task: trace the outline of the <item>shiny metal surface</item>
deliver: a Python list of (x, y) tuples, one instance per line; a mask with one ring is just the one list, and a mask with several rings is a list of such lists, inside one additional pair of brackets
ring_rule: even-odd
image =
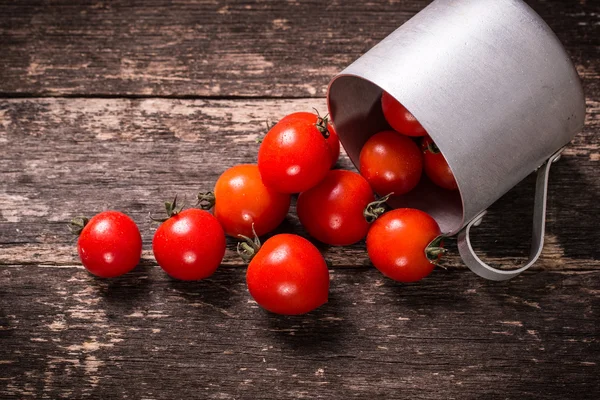
[(561, 157), (562, 149), (551, 157), (543, 166), (538, 169), (536, 183), (532, 236), (532, 240), (529, 258), (526, 264), (516, 269), (506, 270), (501, 270), (490, 266), (480, 259), (476, 254), (471, 244), (470, 237), (470, 231), (473, 226), (479, 226), (486, 211), (475, 217), (458, 235), (458, 248), (461, 256), (465, 264), (474, 272), (478, 275), (490, 280), (500, 281), (507, 280), (516, 276), (526, 270), (537, 261), (542, 252), (544, 240), (546, 207), (549, 173), (551, 165)]
[(561, 44), (543, 20), (521, 0), (436, 0), (335, 77), (330, 84), (328, 94), (328, 108), (342, 143), (356, 166), (361, 147), (370, 136), (386, 127), (380, 105), (381, 90), (385, 89), (403, 104), (423, 125), (445, 156), (457, 180), (460, 192), (454, 193), (435, 187), (424, 177), (416, 190), (391, 205), (416, 207), (428, 212), (436, 219), (445, 233), (455, 234), (516, 184), (539, 167), (555, 152), (568, 143), (584, 125), (585, 101), (577, 73)]

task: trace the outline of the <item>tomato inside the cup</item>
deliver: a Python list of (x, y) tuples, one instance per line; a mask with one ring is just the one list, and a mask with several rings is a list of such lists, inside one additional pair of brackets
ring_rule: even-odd
[(412, 114), (397, 100), (384, 90), (381, 99), (381, 103), (384, 116), (389, 125), (396, 131), (405, 135), (414, 137), (418, 137), (427, 135), (426, 131)]

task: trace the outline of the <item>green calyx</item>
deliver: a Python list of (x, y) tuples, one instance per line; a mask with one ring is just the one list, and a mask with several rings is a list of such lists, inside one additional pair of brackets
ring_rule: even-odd
[(443, 248), (443, 241), (447, 237), (443, 235), (439, 235), (431, 241), (425, 249), (425, 254), (427, 258), (431, 263), (437, 265), (435, 266), (440, 266), (439, 261), (442, 256), (447, 252), (447, 249)]
[(216, 200), (216, 198), (214, 192), (207, 192), (203, 193), (202, 192), (198, 193), (197, 198), (198, 202), (197, 202), (196, 206), (198, 206), (203, 210), (207, 211), (214, 207)]
[(261, 244), (260, 240), (258, 237), (254, 228), (254, 224), (252, 224), (252, 231), (254, 235), (253, 239), (244, 235), (240, 234), (237, 236), (244, 240), (243, 242), (238, 242), (237, 247), (237, 252), (245, 263), (249, 263), (252, 259), (258, 252), (260, 250)]
[(183, 210), (184, 206), (184, 204), (179, 205), (178, 207), (177, 200), (177, 195), (175, 195), (174, 199), (172, 202), (168, 202), (168, 201), (164, 203), (167, 216), (166, 218), (154, 218), (151, 214), (149, 215), (150, 219), (156, 222), (164, 222), (170, 218), (178, 214)]
[(385, 213), (386, 209), (385, 204), (393, 194), (393, 192), (388, 194), (373, 202), (369, 203), (362, 213), (364, 217), (369, 224), (374, 222), (378, 217)]
[(69, 228), (72, 233), (76, 235), (80, 235), (82, 231), (89, 221), (90, 220), (86, 217), (80, 216), (72, 219), (69, 223)]
[(325, 139), (329, 138), (330, 134), (329, 130), (328, 129), (329, 119), (329, 115), (327, 114), (323, 117), (320, 116), (320, 114), (316, 108), (313, 108), (315, 111), (317, 115), (317, 121), (315, 125), (319, 131), (323, 136)]

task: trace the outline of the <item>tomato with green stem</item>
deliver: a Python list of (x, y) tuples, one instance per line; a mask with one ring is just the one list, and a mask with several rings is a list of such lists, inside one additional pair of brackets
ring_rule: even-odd
[(111, 210), (102, 212), (89, 219), (82, 217), (74, 219), (72, 223), (72, 230), (79, 235), (77, 244), (79, 256), (84, 267), (92, 274), (104, 278), (110, 278), (122, 275), (134, 269), (141, 259), (142, 239), (136, 223), (128, 216), (123, 213)]
[(421, 142), (421, 147), (423, 154), (424, 166), (424, 170), (429, 179), (436, 185), (449, 190), (457, 190), (458, 186), (454, 176), (445, 158), (442, 154), (439, 149), (430, 137), (426, 135)]
[(413, 140), (394, 131), (388, 130), (377, 133), (369, 138), (360, 151), (359, 160), (359, 170), (377, 194), (383, 195), (394, 192), (394, 196), (399, 196), (410, 191), (419, 183), (423, 167), (422, 155), (417, 145)]
[(333, 125), (330, 122), (328, 125), (329, 136), (327, 139), (327, 143), (329, 147), (329, 151), (331, 156), (331, 169), (335, 166), (339, 158), (340, 154), (340, 144), (339, 137)]
[(263, 181), (266, 186), (281, 193), (299, 193), (312, 187), (324, 178), (332, 164), (332, 150), (327, 140), (330, 136), (328, 118), (323, 118), (314, 114), (301, 112), (288, 115), (274, 125), (264, 137), (258, 152), (258, 167)]
[(225, 253), (226, 245), (225, 234), (217, 219), (207, 211), (193, 208), (183, 210), (177, 206), (177, 198), (172, 202), (165, 203), (167, 216), (155, 232), (152, 243), (153, 253), (159, 265), (170, 277), (181, 280), (199, 280), (211, 276), (219, 266)]
[(381, 97), (381, 103), (384, 116), (389, 125), (396, 131), (405, 135), (416, 137), (427, 135), (426, 131), (414, 116), (397, 100), (384, 90)]
[(343, 170), (331, 170), (325, 178), (314, 187), (300, 194), (297, 201), (297, 214), (301, 223), (310, 235), (323, 243), (340, 246), (353, 244), (365, 238), (371, 222), (383, 211), (382, 204), (386, 201), (387, 197), (377, 202), (369, 184), (361, 175), (354, 172)]
[(375, 267), (387, 277), (400, 282), (414, 282), (424, 278), (431, 273), (445, 251), (442, 247), (442, 236), (437, 222), (428, 214), (420, 210), (408, 208), (399, 208), (385, 213), (373, 223), (368, 233), (366, 242), (368, 255)]
[[(328, 134), (326, 138), (327, 145), (329, 146), (329, 151), (331, 158), (331, 168), (335, 166), (339, 158), (340, 152), (340, 145), (339, 138), (335, 129), (330, 120), (328, 115), (324, 116), (320, 125), (326, 127)], [(284, 122), (284, 123), (290, 120), (303, 120), (308, 122), (309, 124), (319, 123), (320, 113), (315, 108), (315, 113), (307, 112), (297, 112), (290, 114), (278, 122)]]
[(218, 179), (214, 188), (214, 192), (198, 193), (198, 200), (200, 207), (206, 211), (212, 208), (215, 216), (221, 224), (226, 234), (236, 238), (240, 235), (251, 236), (253, 223), (257, 234), (261, 236), (277, 228), (285, 218), (289, 209), (291, 198), (289, 194), (280, 193), (264, 185), (262, 181), (258, 167), (250, 164), (241, 164), (226, 170)]
[(256, 302), (263, 308), (274, 313), (286, 315), (296, 315), (308, 313), (327, 302), (329, 289), (329, 273), (325, 260), (317, 248), (309, 241), (297, 235), (291, 234), (279, 234), (270, 238), (261, 245), (257, 236), (253, 239), (244, 236), (245, 242), (238, 243), (238, 251), (244, 260), (249, 263), (246, 275), (246, 279), (249, 292)]

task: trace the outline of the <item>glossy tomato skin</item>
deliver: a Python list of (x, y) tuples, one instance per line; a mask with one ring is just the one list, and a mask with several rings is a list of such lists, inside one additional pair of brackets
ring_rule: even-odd
[(309, 312), (327, 302), (329, 287), (329, 273), (325, 261), (317, 248), (307, 240), (299, 236), (291, 234), (280, 234), (272, 237), (266, 241), (248, 265), (246, 278), (249, 292), (258, 304), (265, 309), (274, 313), (288, 315), (297, 315)]
[(363, 213), (368, 204), (374, 201), (375, 197), (369, 183), (359, 174), (344, 170), (331, 170), (323, 180), (314, 187), (300, 194), (297, 201), (297, 213), (300, 221), (311, 236), (324, 243), (332, 245), (349, 245), (364, 239), (369, 229), (369, 224), (364, 217)]
[(287, 116), (280, 121), (265, 135), (258, 152), (258, 165), (263, 182), (268, 187), (281, 193), (299, 193), (312, 187), (324, 178), (331, 166), (331, 151), (326, 139), (317, 127), (317, 118), (316, 114), (309, 120), (303, 115), (299, 116), (295, 113)]
[(219, 266), (225, 253), (226, 243), (224, 231), (216, 218), (208, 212), (198, 209), (186, 209), (168, 219), (159, 226), (153, 237), (152, 248), (157, 262), (166, 273), (175, 279), (184, 280), (199, 280), (211, 276)]
[(340, 143), (339, 138), (335, 129), (332, 124), (328, 124), (329, 137), (327, 139), (327, 143), (329, 147), (331, 158), (331, 163), (330, 167), (333, 168), (336, 164), (339, 158), (340, 152)]
[(383, 113), (386, 120), (393, 129), (405, 135), (414, 137), (423, 136), (427, 134), (425, 130), (413, 115), (399, 102), (385, 91), (382, 94), (381, 101)]
[(130, 217), (118, 211), (105, 211), (91, 218), (81, 232), (78, 241), (78, 252), (83, 265), (90, 273), (103, 278), (110, 278), (122, 275), (134, 269), (141, 257), (142, 241), (138, 227)]
[(359, 166), (360, 172), (370, 184), (374, 191), (383, 196), (393, 192), (396, 197), (411, 191), (420, 181), (423, 166), (422, 155), (417, 145), (413, 140), (394, 131), (382, 131), (372, 136), (365, 144), (361, 150), (359, 158)]
[(426, 258), (425, 250), (430, 243), (440, 235), (440, 229), (436, 221), (426, 213), (417, 209), (399, 208), (388, 212), (379, 217), (371, 226), (366, 241), (368, 254), (374, 266), (387, 277), (400, 282), (415, 282), (427, 276), (432, 272), (434, 265)]
[(290, 194), (283, 194), (265, 186), (262, 181), (258, 166), (249, 164), (242, 164), (233, 167), (224, 172), (216, 182), (214, 190), (215, 197), (214, 214), (227, 234), (236, 238), (241, 234), (253, 238), (252, 225), (254, 223), (256, 234), (261, 236), (275, 229), (285, 218), (289, 209), (291, 198)]
[[(330, 168), (334, 167), (337, 162), (339, 158), (340, 152), (340, 145), (339, 138), (335, 129), (333, 125), (328, 120), (327, 127), (328, 133), (329, 131), (329, 136), (326, 140), (331, 158), (331, 163)], [(319, 116), (313, 113), (309, 112), (297, 112), (288, 115), (279, 122), (283, 122), (287, 123), (293, 120), (303, 120), (311, 124), (315, 124)]]
[(430, 137), (426, 135), (421, 142), (421, 149), (423, 153), (424, 166), (424, 170), (426, 174), (432, 182), (441, 187), (450, 190), (457, 190), (458, 186), (454, 176), (445, 158), (439, 151)]

